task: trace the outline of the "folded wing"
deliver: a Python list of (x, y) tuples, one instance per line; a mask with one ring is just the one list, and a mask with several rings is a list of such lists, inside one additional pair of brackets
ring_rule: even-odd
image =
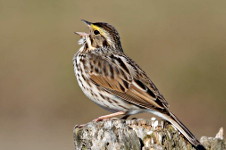
[(89, 72), (90, 78), (94, 83), (102, 88), (128, 102), (136, 105), (141, 107), (153, 109), (154, 108), (163, 109), (167, 108), (168, 104), (164, 98), (159, 92), (155, 86), (141, 69), (136, 65), (128, 63), (127, 59), (130, 59), (119, 55), (114, 55), (108, 56), (103, 57), (97, 56), (99, 58), (92, 56), (90, 61), (96, 61), (89, 64), (95, 64)]

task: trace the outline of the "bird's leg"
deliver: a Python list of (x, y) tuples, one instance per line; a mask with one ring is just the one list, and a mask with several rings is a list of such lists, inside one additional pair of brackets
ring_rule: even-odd
[(129, 118), (128, 117), (131, 115), (126, 114), (122, 117), (120, 118), (125, 120)]
[(82, 128), (88, 124), (82, 124), (81, 125), (77, 125), (73, 128)]
[(107, 115), (102, 116), (95, 119), (93, 121), (97, 122), (102, 120), (111, 118), (117, 116), (126, 114), (126, 112), (120, 111), (118, 112)]

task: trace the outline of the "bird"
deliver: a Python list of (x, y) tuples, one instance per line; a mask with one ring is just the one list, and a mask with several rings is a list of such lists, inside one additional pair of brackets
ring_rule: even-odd
[(103, 22), (92, 22), (85, 20), (81, 20), (89, 27), (89, 33), (81, 32), (74, 32), (81, 37), (77, 44), (81, 45), (80, 49), (74, 54), (73, 61), (74, 71), (78, 84), (83, 92), (88, 98), (101, 107), (113, 113), (99, 117), (94, 121), (99, 121), (121, 115), (126, 119), (129, 116), (135, 114), (149, 112), (169, 122), (180, 131), (189, 142), (198, 150), (205, 150), (205, 148), (190, 131), (169, 109), (169, 105), (167, 101), (144, 71), (140, 68), (138, 64), (125, 54), (123, 49), (118, 31), (110, 24)]

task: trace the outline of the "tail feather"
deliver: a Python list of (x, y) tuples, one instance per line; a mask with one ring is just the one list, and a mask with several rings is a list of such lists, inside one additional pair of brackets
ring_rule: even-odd
[(207, 150), (204, 147), (189, 130), (174, 114), (168, 111), (166, 112), (168, 113), (162, 113), (155, 111), (150, 111), (154, 114), (168, 121), (179, 130), (192, 145), (198, 150)]
[(202, 146), (202, 145), (199, 141), (182, 122), (176, 117), (173, 113), (169, 112), (169, 115), (167, 120), (175, 126), (188, 140), (197, 150), (205, 150), (204, 146)]

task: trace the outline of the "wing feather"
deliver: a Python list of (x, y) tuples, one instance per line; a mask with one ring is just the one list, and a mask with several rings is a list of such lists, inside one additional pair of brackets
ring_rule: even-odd
[[(127, 58), (120, 56), (114, 56), (114, 58), (111, 56), (107, 57), (103, 57), (96, 59), (95, 60), (96, 63), (90, 62), (90, 64), (100, 64), (97, 66), (94, 65), (90, 71), (89, 70), (90, 79), (97, 85), (117, 96), (130, 103), (132, 103), (139, 106), (147, 108), (151, 108), (155, 107), (156, 108), (164, 109), (166, 108), (168, 103), (166, 101), (163, 97), (158, 91), (157, 89), (146, 75), (139, 67), (133, 67), (138, 65), (129, 64), (127, 61)], [(95, 67), (96, 68), (100, 69), (97, 72), (97, 69), (95, 71)], [(106, 73), (102, 70), (109, 71)], [(140, 76), (139, 73), (143, 73)], [(94, 58), (93, 56), (89, 58)]]

